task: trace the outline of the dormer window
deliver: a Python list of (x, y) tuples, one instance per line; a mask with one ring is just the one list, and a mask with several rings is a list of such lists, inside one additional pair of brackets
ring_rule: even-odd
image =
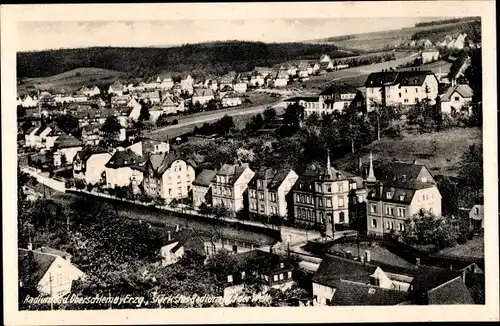
[(399, 200), (402, 201), (405, 199), (406, 195), (404, 192), (403, 194), (399, 195)]
[(386, 197), (387, 199), (391, 199), (393, 195), (393, 193), (389, 191), (387, 192), (386, 193)]
[(427, 183), (427, 178), (426, 177), (422, 177), (421, 180), (421, 181), (425, 183), (426, 181)]
[(284, 268), (284, 264), (282, 261), (280, 264), (280, 268), (283, 269)]

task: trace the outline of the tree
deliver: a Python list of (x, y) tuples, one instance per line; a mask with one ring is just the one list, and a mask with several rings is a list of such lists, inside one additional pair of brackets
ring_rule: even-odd
[(169, 123), (167, 114), (166, 113), (162, 113), (158, 118), (156, 121), (156, 125), (159, 127), (168, 126)]
[(141, 107), (140, 114), (138, 120), (143, 121), (149, 121), (150, 119), (150, 114), (148, 105), (144, 102), (141, 103)]
[(405, 222), (405, 228), (401, 235), (403, 239), (406, 243), (420, 245), (433, 245), (438, 249), (456, 246), (458, 235), (457, 228), (453, 225), (449, 219), (435, 216), (427, 212), (421, 212)]
[(198, 209), (200, 213), (201, 214), (207, 216), (211, 215), (212, 214), (212, 210), (210, 206), (208, 206), (206, 202), (202, 202), (199, 206)]
[(277, 113), (275, 108), (269, 107), (264, 112), (264, 121), (267, 123), (273, 123), (275, 120), (277, 116)]
[(70, 114), (65, 114), (67, 115), (62, 115), (57, 118), (57, 125), (60, 129), (66, 133), (78, 138), (81, 136), (81, 130), (79, 127), (79, 123), (78, 119), (74, 116)]
[(461, 156), (460, 167), (458, 173), (458, 188), (461, 191), (460, 200), (468, 206), (472, 206), (477, 199), (480, 198), (483, 192), (484, 184), (483, 177), (484, 179), (483, 166), (483, 150), (481, 145), (471, 145), (468, 150)]
[(105, 133), (106, 137), (108, 140), (115, 139), (116, 137), (119, 133), (122, 128), (121, 124), (118, 121), (116, 117), (108, 117), (101, 128), (101, 131)]
[(438, 188), (440, 193), (442, 197), (441, 201), (442, 203), (442, 214), (446, 216), (455, 216), (458, 212), (459, 205), (458, 203), (459, 197), (459, 193), (457, 188), (457, 184), (448, 177), (444, 176), (436, 178)]
[(215, 123), (215, 129), (219, 135), (223, 135), (225, 136), (233, 130), (234, 130), (235, 126), (233, 119), (231, 116), (225, 115), (224, 117), (219, 120)]
[(207, 267), (209, 271), (213, 274), (215, 274), (219, 281), (225, 281), (227, 276), (233, 274), (237, 272), (237, 267), (238, 265), (235, 259), (230, 255), (229, 251), (222, 249), (215, 254), (210, 257), (207, 262)]

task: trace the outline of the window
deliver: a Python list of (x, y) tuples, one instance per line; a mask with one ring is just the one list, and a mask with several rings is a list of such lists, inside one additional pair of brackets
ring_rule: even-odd
[(288, 273), (288, 279), (291, 279), (292, 277), (292, 273), (290, 270)]
[(338, 207), (344, 207), (344, 198), (342, 197), (338, 197)]
[(339, 215), (339, 223), (345, 223), (345, 214), (344, 212), (340, 212)]
[(310, 218), (311, 216), (311, 211), (309, 210), (307, 210), (307, 218)]
[(300, 195), (296, 195), (296, 200), (299, 204), (301, 202), (300, 199)]
[(405, 93), (409, 92), (407, 91), (409, 90), (405, 89)]
[(245, 277), (245, 271), (242, 271), (241, 274), (241, 278), (244, 279)]
[(272, 202), (276, 202), (277, 201), (277, 197), (276, 193), (270, 193), (270, 199)]
[(417, 93), (418, 92), (418, 88), (415, 88), (415, 92)]
[(228, 275), (227, 277), (227, 281), (230, 283), (234, 282), (233, 281), (233, 276), (232, 275)]
[(404, 231), (404, 224), (403, 223), (399, 223), (399, 231)]
[(284, 268), (284, 264), (282, 261), (280, 264), (280, 268)]
[(284, 275), (285, 274), (281, 273), (279, 275), (279, 280), (283, 280), (284, 279)]
[(475, 207), (475, 214), (478, 215), (479, 213), (479, 207)]
[(338, 183), (338, 192), (343, 192), (343, 183)]
[(304, 195), (301, 195), (301, 202), (304, 203), (305, 203), (305, 199)]
[(264, 206), (263, 204), (260, 204), (260, 212), (264, 212), (265, 211)]
[(251, 203), (251, 209), (255, 211), (257, 210), (257, 207), (255, 203)]
[(386, 209), (386, 215), (392, 216), (394, 215), (393, 208), (392, 206), (387, 206), (385, 207)]
[(329, 185), (328, 184), (326, 192), (330, 192), (329, 193), (333, 190), (331, 190), (331, 186)]
[(264, 200), (264, 193), (263, 192), (259, 192), (259, 200)]
[(371, 227), (373, 228), (377, 228), (377, 220), (376, 219), (372, 219), (371, 222)]
[(399, 98), (403, 97), (402, 96), (400, 91), (399, 94)]
[(321, 223), (324, 223), (324, 217), (323, 212), (320, 212), (319, 215)]
[(377, 205), (375, 204), (371, 204), (370, 207), (370, 212), (373, 213), (377, 213)]
[(330, 199), (326, 199), (326, 207), (332, 207), (332, 200)]
[(263, 181), (262, 180), (258, 180), (258, 185), (259, 187), (263, 187)]
[(277, 274), (273, 276), (273, 280), (276, 281), (278, 281), (278, 275)]
[(398, 207), (397, 209), (397, 213), (398, 217), (405, 217), (406, 211), (406, 209), (404, 208)]
[(454, 99), (455, 101), (459, 101), (461, 99), (457, 96), (455, 96)]

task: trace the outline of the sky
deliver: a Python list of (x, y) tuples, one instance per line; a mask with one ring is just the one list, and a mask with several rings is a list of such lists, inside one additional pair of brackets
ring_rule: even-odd
[(230, 20), (214, 19), (147, 21), (43, 21), (19, 22), (17, 26), (17, 51), (29, 51), (64, 48), (74, 48), (94, 46), (128, 46), (135, 47), (154, 46), (159, 47), (211, 41), (238, 40), (272, 42), (285, 42), (309, 40), (343, 35), (397, 29), (414, 26), (416, 22), (440, 19), (435, 17), (423, 18), (424, 17), (406, 18), (390, 17), (392, 18), (357, 18), (313, 19), (234, 19)]

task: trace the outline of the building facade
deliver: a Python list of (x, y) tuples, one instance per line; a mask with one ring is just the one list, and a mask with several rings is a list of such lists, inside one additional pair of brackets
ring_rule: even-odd
[(212, 206), (221, 205), (227, 208), (232, 212), (236, 212), (244, 208), (244, 194), (247, 189), (248, 184), (255, 174), (247, 165), (234, 165), (224, 164), (217, 172), (213, 180), (212, 197)]

